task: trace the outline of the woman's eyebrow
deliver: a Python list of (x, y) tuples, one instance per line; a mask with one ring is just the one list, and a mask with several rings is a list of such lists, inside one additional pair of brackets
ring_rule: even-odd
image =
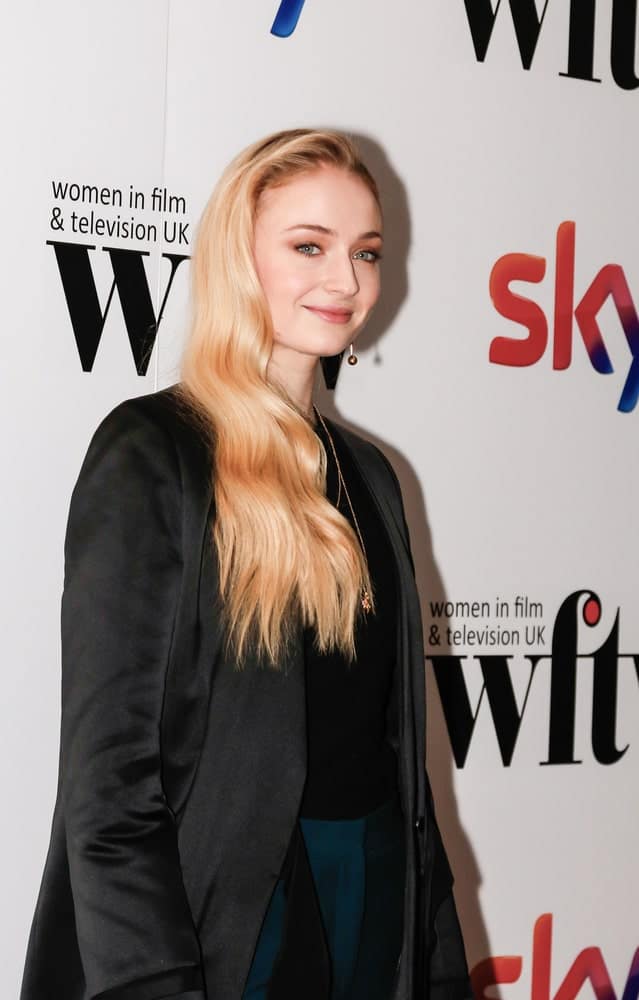
[[(297, 229), (311, 230), (326, 235), (335, 236), (336, 232), (329, 228), (316, 224), (296, 224), (287, 228), (282, 232), (288, 232)], [(357, 239), (364, 239), (377, 238), (382, 239), (382, 234), (375, 230), (361, 234)]]

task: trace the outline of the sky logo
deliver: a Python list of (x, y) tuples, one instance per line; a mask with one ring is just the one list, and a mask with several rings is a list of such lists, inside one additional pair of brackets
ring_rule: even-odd
[(290, 36), (294, 31), (298, 23), (302, 10), (304, 6), (305, 0), (281, 0), (281, 2), (271, 29), (272, 34), (282, 38)]
[[(557, 991), (553, 994), (551, 987), (551, 974), (553, 962), (553, 913), (544, 913), (537, 919), (533, 930), (532, 953), (529, 964), (531, 984), (530, 995), (531, 1000), (575, 1000), (588, 982), (597, 1000), (636, 1000), (639, 989), (639, 947), (635, 950), (622, 994), (616, 992), (600, 947), (585, 947), (577, 956), (565, 975)], [(472, 971), (471, 976), (474, 996), (480, 1000), (487, 1000), (492, 994), (486, 992), (487, 988), (518, 982), (524, 966), (524, 956), (507, 955), (489, 958), (479, 962)]]
[(626, 275), (620, 265), (611, 262), (600, 269), (579, 301), (575, 303), (575, 260), (576, 226), (574, 221), (566, 220), (558, 227), (556, 242), (554, 308), (552, 316), (547, 317), (540, 305), (510, 289), (510, 282), (541, 283), (547, 273), (546, 257), (512, 252), (500, 258), (493, 266), (490, 277), (490, 294), (496, 311), (505, 318), (528, 329), (527, 337), (496, 336), (491, 343), (488, 357), (492, 363), (509, 366), (528, 366), (536, 364), (546, 352), (551, 326), (553, 330), (553, 370), (567, 369), (571, 365), (574, 327), (577, 327), (593, 368), (600, 374), (612, 374), (614, 369), (598, 319), (599, 312), (610, 301), (618, 315), (628, 347), (628, 368), (618, 407), (619, 412), (632, 412), (639, 402), (639, 316)]

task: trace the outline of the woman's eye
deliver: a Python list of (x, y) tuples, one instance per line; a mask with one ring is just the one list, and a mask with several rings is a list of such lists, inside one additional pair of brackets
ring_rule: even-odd
[(354, 253), (354, 258), (362, 260), (369, 262), (373, 262), (377, 261), (381, 259), (381, 254), (376, 251), (370, 250), (362, 250)]
[(296, 245), (295, 249), (299, 252), (303, 254), (308, 256), (315, 255), (320, 252), (320, 248), (315, 244), (305, 243), (305, 244)]

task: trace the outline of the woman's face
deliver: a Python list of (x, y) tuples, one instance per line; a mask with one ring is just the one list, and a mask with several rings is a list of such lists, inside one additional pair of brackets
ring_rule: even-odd
[(274, 330), (274, 353), (280, 363), (299, 363), (301, 354), (313, 360), (339, 354), (357, 337), (378, 298), (380, 290), (379, 258), (382, 244), (381, 214), (376, 199), (362, 180), (348, 171), (332, 166), (324, 166), (297, 176), (282, 186), (268, 189), (260, 197), (256, 219), (254, 256), (257, 272), (270, 309)]

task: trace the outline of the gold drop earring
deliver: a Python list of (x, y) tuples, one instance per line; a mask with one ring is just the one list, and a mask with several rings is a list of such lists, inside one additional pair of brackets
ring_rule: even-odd
[(351, 342), (350, 347), (350, 352), (347, 360), (349, 365), (355, 365), (358, 363), (358, 359), (357, 355), (353, 352), (353, 345)]

